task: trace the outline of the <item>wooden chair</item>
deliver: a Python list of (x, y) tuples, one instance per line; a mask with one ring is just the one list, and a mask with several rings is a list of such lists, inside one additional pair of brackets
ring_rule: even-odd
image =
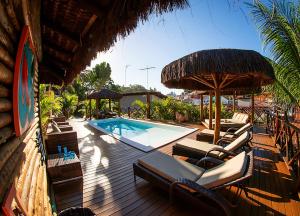
[(51, 133), (47, 134), (45, 139), (46, 145), (46, 149), (48, 154), (57, 154), (58, 152), (57, 146), (60, 145), (63, 147), (67, 147), (67, 149), (75, 152), (78, 157), (79, 157), (79, 152), (77, 136), (77, 132), (72, 130), (73, 131), (64, 131)]

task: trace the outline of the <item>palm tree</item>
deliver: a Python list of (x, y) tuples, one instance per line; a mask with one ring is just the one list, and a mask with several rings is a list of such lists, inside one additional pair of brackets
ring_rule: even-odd
[(254, 4), (249, 4), (251, 8), (251, 12), (257, 24), (262, 36), (263, 42), (265, 47), (270, 49), (272, 56), (272, 63), (274, 67), (277, 81), (275, 83), (271, 88), (275, 95), (278, 101), (285, 102), (295, 102), (299, 103), (300, 95), (300, 16), (300, 1), (291, 2), (286, 0), (273, 0), (266, 4), (264, 4), (258, 0), (255, 0)]
[(87, 70), (82, 73), (81, 76), (83, 83), (89, 91), (98, 91), (110, 80), (111, 70), (109, 63), (103, 62), (101, 64), (97, 64), (92, 70)]

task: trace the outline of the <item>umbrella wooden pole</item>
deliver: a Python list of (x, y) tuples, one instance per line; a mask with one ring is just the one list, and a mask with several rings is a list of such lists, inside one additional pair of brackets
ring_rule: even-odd
[(200, 104), (200, 123), (203, 119), (203, 95), (200, 95), (200, 101), (201, 99)]
[(214, 142), (212, 143), (216, 144), (219, 139), (220, 127), (220, 120), (221, 108), (220, 91), (219, 87), (215, 89), (215, 120), (214, 137)]
[(253, 125), (254, 121), (254, 95), (252, 92), (251, 99), (251, 122)]
[(212, 92), (209, 92), (209, 129), (212, 129)]
[(111, 99), (109, 99), (109, 110), (112, 111), (111, 108)]

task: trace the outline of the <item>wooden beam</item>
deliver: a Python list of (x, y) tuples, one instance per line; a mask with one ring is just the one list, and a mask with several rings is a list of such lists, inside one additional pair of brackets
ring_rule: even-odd
[(49, 52), (50, 51), (43, 50), (45, 51), (44, 56), (45, 56), (44, 59), (46, 61), (51, 61), (53, 64), (53, 62), (57, 62), (60, 63), (56, 65), (63, 65), (62, 69), (63, 68), (64, 69), (69, 67), (71, 62), (71, 58), (70, 58), (67, 60), (59, 57), (54, 54)]
[(88, 0), (77, 0), (77, 3), (79, 7), (92, 13), (98, 17), (104, 16), (102, 15), (106, 13), (106, 9), (108, 8), (104, 8), (99, 5), (94, 1)]
[(58, 59), (54, 57), (53, 58), (47, 55), (45, 56), (48, 56), (44, 58), (43, 63), (43, 64), (48, 65), (53, 65), (55, 69), (56, 68), (60, 68), (58, 69), (63, 71), (67, 69), (68, 69), (69, 65), (68, 63), (63, 62)]
[(216, 81), (217, 74), (213, 73), (212, 75), (211, 73), (211, 76), (213, 80), (214, 84), (214, 88), (217, 88), (218, 86), (217, 79)]
[(206, 80), (202, 78), (200, 78), (196, 76), (194, 77), (188, 78), (194, 80), (203, 84), (213, 89), (215, 88), (213, 84), (210, 83)]
[(40, 65), (40, 71), (43, 72), (43, 71), (47, 74), (49, 74), (50, 72), (50, 74), (58, 79), (62, 80), (64, 79), (64, 75), (65, 71), (60, 68), (53, 67), (53, 65), (49, 65), (44, 63), (45, 64)]
[(233, 82), (239, 78), (234, 78), (230, 80), (222, 85), (222, 88), (225, 88), (226, 87)]
[(220, 85), (220, 90), (221, 88), (222, 90), (223, 86), (229, 77), (228, 73), (222, 81)]
[(81, 37), (84, 37), (88, 31), (89, 31), (91, 27), (94, 23), (96, 21), (97, 17), (96, 15), (92, 15), (88, 22), (84, 28), (81, 34)]
[(80, 35), (75, 35), (74, 33), (70, 32), (69, 32), (58, 24), (59, 23), (52, 23), (51, 21), (44, 19), (42, 21), (42, 25), (43, 25), (47, 28), (53, 31), (54, 31), (59, 34), (63, 37), (79, 46), (81, 45)]
[(71, 51), (67, 51), (56, 45), (52, 44), (53, 45), (49, 45), (45, 43), (44, 42), (44, 47), (43, 45), (44, 51), (48, 52), (46, 51), (50, 51), (58, 53), (58, 55), (67, 56), (65, 57), (70, 59), (72, 58), (74, 53)]

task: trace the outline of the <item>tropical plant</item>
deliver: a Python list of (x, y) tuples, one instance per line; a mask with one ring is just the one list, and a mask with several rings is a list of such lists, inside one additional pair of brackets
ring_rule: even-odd
[(300, 95), (300, 16), (300, 1), (295, 1), (279, 0), (281, 1), (273, 0), (265, 4), (258, 0), (257, 0), (252, 4), (250, 4), (252, 14), (262, 35), (263, 43), (267, 49), (268, 47), (272, 54), (272, 63), (275, 70), (276, 80), (275, 84), (269, 88), (271, 89), (276, 101), (282, 104), (290, 103), (294, 102), (299, 103)]
[(57, 115), (61, 113), (61, 97), (55, 96), (53, 89), (52, 91), (50, 85), (41, 84), (39, 87), (40, 89), (40, 99), (39, 97), (40, 103), (40, 108), (41, 120), (43, 132), (45, 132), (48, 122), (49, 119), (51, 115)]
[(146, 104), (140, 100), (134, 100), (136, 101), (132, 102), (131, 106), (136, 108), (138, 109), (133, 110), (132, 115), (132, 117), (137, 118), (145, 118), (147, 110), (147, 104)]
[(63, 92), (61, 96), (61, 101), (62, 111), (66, 118), (69, 118), (71, 114), (72, 115), (76, 108), (78, 104), (78, 96), (74, 94), (71, 94), (67, 92)]
[(110, 80), (111, 70), (109, 63), (103, 62), (99, 64), (98, 64), (93, 68), (91, 70), (87, 70), (81, 73), (81, 78), (83, 86), (86, 88), (89, 93), (93, 91), (98, 91)]

